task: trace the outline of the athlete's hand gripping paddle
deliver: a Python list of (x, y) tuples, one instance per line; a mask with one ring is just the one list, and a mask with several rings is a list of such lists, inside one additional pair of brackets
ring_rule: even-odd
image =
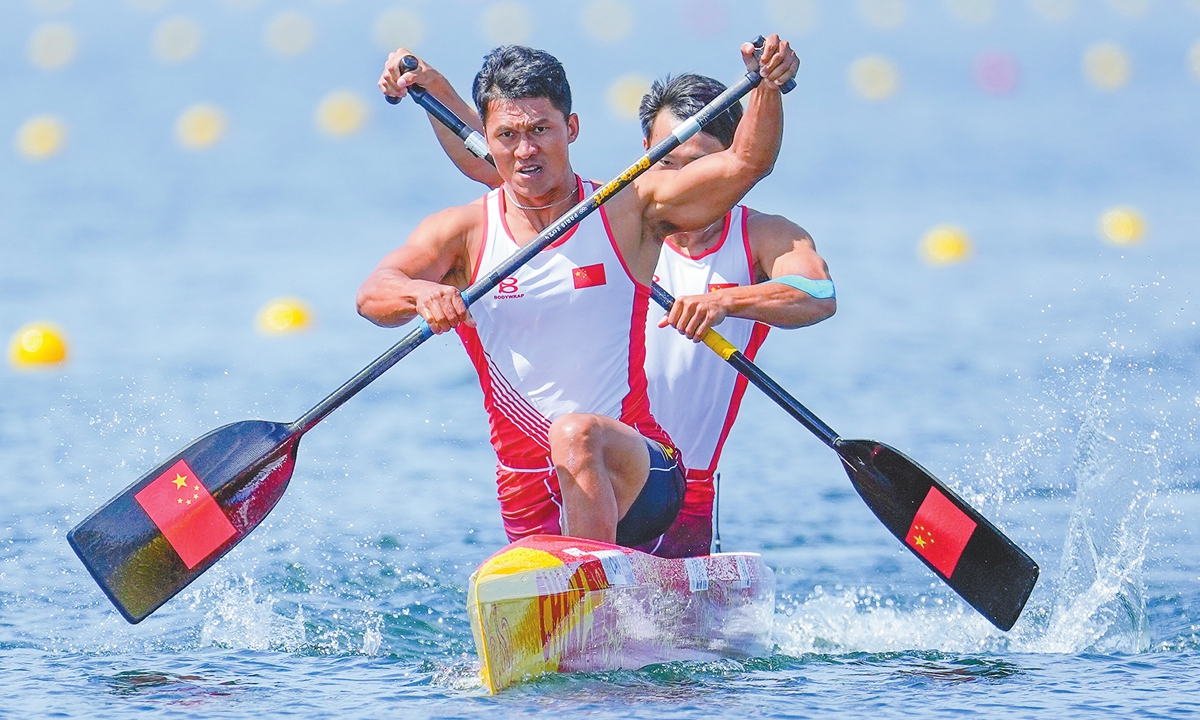
[[(150, 471), (68, 532), (68, 541), (107, 596), (129, 622), (139, 622), (197, 578), (254, 529), (278, 502), (291, 477), (301, 436), (434, 334), (423, 320), (407, 336), (298, 419), (288, 424), (263, 421), (244, 421), (221, 427), (197, 440)], [(569, 230), (759, 84), (759, 73), (749, 72), (614, 179), (583, 200), (501, 264), (462, 293), (469, 307)]]
[[(925, 469), (890, 446), (875, 441), (842, 439), (713, 329), (708, 330), (702, 341), (839, 454), (854, 487), (883, 524), (938, 576), (996, 626), (1006, 631), (1012, 627), (1029, 597), (1038, 576), (1038, 566), (990, 522)], [(494, 164), (483, 138), (435, 98), (416, 85), (409, 90), (418, 104), (463, 139), (471, 153)], [(656, 283), (652, 285), (652, 298), (668, 311), (675, 300)], [(400, 61), (405, 72), (417, 69), (417, 58), (408, 55)]]

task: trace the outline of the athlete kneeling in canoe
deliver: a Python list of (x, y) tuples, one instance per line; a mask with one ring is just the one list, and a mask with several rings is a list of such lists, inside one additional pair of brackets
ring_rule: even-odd
[[(780, 87), (794, 76), (798, 61), (788, 45), (772, 35), (763, 46), (760, 65), (748, 43), (742, 57), (767, 78), (751, 94), (746, 115), (729, 149), (699, 160), (678, 173), (647, 173), (610, 199), (606, 205), (513, 274), (468, 312), (459, 292), (559, 218), (596, 185), (581, 181), (570, 165), (568, 147), (580, 130), (564, 71), (556, 59), (544, 52), (509, 45), (489, 53), (472, 89), (486, 139), (503, 185), (478, 201), (429, 216), (364, 282), (357, 299), (360, 313), (380, 326), (398, 326), (420, 315), (438, 334), (456, 328), (480, 377), (498, 459), (499, 500), (510, 540), (533, 534), (559, 533), (633, 546), (655, 541), (674, 521), (682, 504), (685, 484), (677, 450), (649, 412), (644, 359), (649, 290), (663, 237), (683, 229), (703, 228), (720, 219), (773, 166), (783, 132)], [(394, 84), (384, 89), (397, 96), (404, 91)]]
[[(669, 558), (707, 554), (712, 541), (715, 472), (724, 442), (736, 417), (747, 381), (724, 361), (698, 342), (709, 328), (720, 324), (722, 334), (752, 359), (767, 335), (768, 327), (796, 328), (814, 324), (833, 315), (837, 306), (827, 268), (807, 231), (784, 218), (757, 212), (740, 205), (702, 230), (667, 235), (654, 275), (655, 281), (677, 298), (669, 318), (654, 304), (648, 315), (646, 369), (652, 414), (680, 448), (688, 464), (686, 494), (680, 514), (666, 533), (641, 548)], [(726, 86), (708, 77), (687, 74), (657, 82), (641, 102), (640, 117), (647, 150), (721, 93)], [(739, 104), (717, 118), (662, 160), (656, 169), (677, 170), (702, 157), (729, 149), (743, 112)], [(414, 83), (426, 87), (473, 127), (482, 128), (478, 118), (440, 74), (423, 63), (412, 73), (400, 74), (397, 63), (409, 52), (402, 48), (392, 55), (380, 84), (384, 88), (390, 79), (403, 90)], [(432, 122), (443, 148), (464, 174), (494, 189), (503, 183), (495, 168), (465, 150), (461, 140), (436, 120)], [(669, 324), (679, 329), (678, 333), (660, 331)], [(698, 387), (705, 395), (704, 402), (696, 402)]]
[[(699, 341), (710, 327), (720, 325), (720, 333), (752, 360), (772, 327), (791, 329), (815, 324), (835, 314), (836, 301), (826, 262), (817, 254), (811, 235), (784, 217), (761, 213), (740, 204), (721, 219), (702, 230), (666, 236), (654, 280), (676, 298), (669, 316), (656, 305), (651, 308), (647, 333), (647, 377), (652, 413), (688, 459), (686, 498), (679, 517), (656, 545), (656, 555), (680, 557), (707, 553), (712, 542), (714, 477), (724, 442), (736, 418), (748, 380)], [(639, 114), (646, 148), (667, 136), (673, 128), (726, 89), (719, 81), (699, 75), (685, 74), (655, 82), (641, 103)], [(663, 170), (680, 170), (699, 158), (728, 149), (742, 115), (740, 106), (733, 107), (658, 163)], [(706, 402), (696, 402), (696, 388), (702, 388)], [(655, 331), (671, 325), (680, 332)]]

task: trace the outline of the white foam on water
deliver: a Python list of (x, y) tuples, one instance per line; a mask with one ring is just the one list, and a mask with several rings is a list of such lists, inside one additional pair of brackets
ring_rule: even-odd
[(296, 651), (306, 646), (306, 636), (303, 609), (298, 609), (294, 617), (287, 617), (275, 611), (276, 600), (269, 594), (261, 598), (254, 588), (254, 579), (245, 574), (220, 581), (195, 592), (192, 596), (192, 609), (207, 607), (200, 629), (200, 646), (214, 645), (233, 649)]
[[(1140, 653), (1152, 648), (1143, 575), (1156, 507), (1179, 482), (1169, 461), (1191, 449), (1196, 421), (1192, 390), (1158, 380), (1159, 366), (1106, 356), (1084, 356), (1078, 368), (1060, 371), (1037, 410), (1043, 426), (1005, 441), (1006, 447), (988, 449), (970, 470), (977, 478), (952, 482), (972, 504), (988, 515), (1038, 517), (1037, 505), (1069, 507), (1069, 520), (1060, 544), (1050, 542), (1050, 551), (1037, 558), (1044, 572), (1020, 620), (1010, 633), (1000, 632), (938, 582), (917, 597), (867, 588), (847, 588), (828, 593), (820, 587), (776, 616), (775, 641), (784, 654), (911, 651), (1058, 653)], [(1038, 500), (1034, 489), (1050, 498)]]

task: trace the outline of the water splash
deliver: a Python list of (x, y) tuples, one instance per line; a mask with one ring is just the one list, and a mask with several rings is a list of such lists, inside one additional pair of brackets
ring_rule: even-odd
[(306, 633), (303, 609), (299, 608), (291, 619), (275, 611), (275, 598), (269, 595), (261, 598), (254, 588), (254, 579), (247, 575), (223, 579), (192, 594), (192, 608), (207, 607), (200, 631), (200, 646), (216, 645), (221, 647), (257, 650), (280, 650), (293, 653), (305, 647)]

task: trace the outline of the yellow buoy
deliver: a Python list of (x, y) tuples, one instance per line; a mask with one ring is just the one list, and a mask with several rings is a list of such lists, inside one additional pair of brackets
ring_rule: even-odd
[(1088, 48), (1084, 56), (1083, 63), (1084, 74), (1090, 83), (1098, 89), (1105, 91), (1113, 91), (1125, 86), (1131, 76), (1131, 63), (1128, 55), (1122, 47), (1113, 43), (1098, 43)]
[(312, 322), (312, 313), (304, 302), (295, 298), (279, 298), (270, 302), (260, 311), (257, 320), (259, 330), (265, 334), (280, 334), (296, 332), (308, 329)]
[(69, 64), (75, 55), (77, 47), (76, 35), (71, 28), (59, 23), (49, 23), (36, 29), (30, 39), (28, 47), (28, 55), (31, 63), (42, 70), (56, 70)]
[(67, 356), (67, 348), (62, 331), (51, 323), (43, 322), (34, 322), (21, 327), (13, 337), (10, 346), (10, 361), (17, 368), (30, 368), (45, 367), (65, 363)]
[(638, 114), (641, 101), (644, 95), (650, 90), (651, 82), (645, 77), (638, 75), (626, 75), (619, 78), (610, 86), (607, 96), (609, 108), (615, 115), (623, 119), (634, 120), (638, 119)]
[(930, 229), (921, 239), (919, 249), (922, 258), (930, 265), (944, 265), (962, 262), (970, 256), (972, 248), (970, 237), (962, 228), (953, 225), (943, 224)]
[(15, 139), (15, 147), (21, 155), (31, 160), (39, 160), (52, 156), (60, 151), (66, 139), (66, 130), (62, 121), (55, 116), (47, 115), (32, 117), (21, 125)]
[(318, 130), (331, 137), (344, 137), (359, 131), (366, 121), (368, 113), (367, 106), (360, 96), (350, 91), (335, 91), (325, 96), (318, 106), (315, 119)]
[(1131, 207), (1117, 207), (1108, 210), (1101, 215), (1099, 223), (1100, 232), (1103, 238), (1115, 244), (1122, 245), (1134, 244), (1140, 242), (1143, 238), (1145, 230), (1145, 222), (1139, 213)]
[(215, 106), (203, 104), (189, 106), (176, 121), (175, 132), (177, 142), (183, 147), (190, 150), (200, 150), (211, 146), (221, 140), (225, 132), (226, 122), (223, 112)]
[(858, 95), (868, 100), (877, 101), (889, 98), (896, 92), (899, 84), (899, 73), (894, 63), (888, 59), (880, 56), (867, 56), (854, 60), (849, 69), (849, 79), (852, 87)]

